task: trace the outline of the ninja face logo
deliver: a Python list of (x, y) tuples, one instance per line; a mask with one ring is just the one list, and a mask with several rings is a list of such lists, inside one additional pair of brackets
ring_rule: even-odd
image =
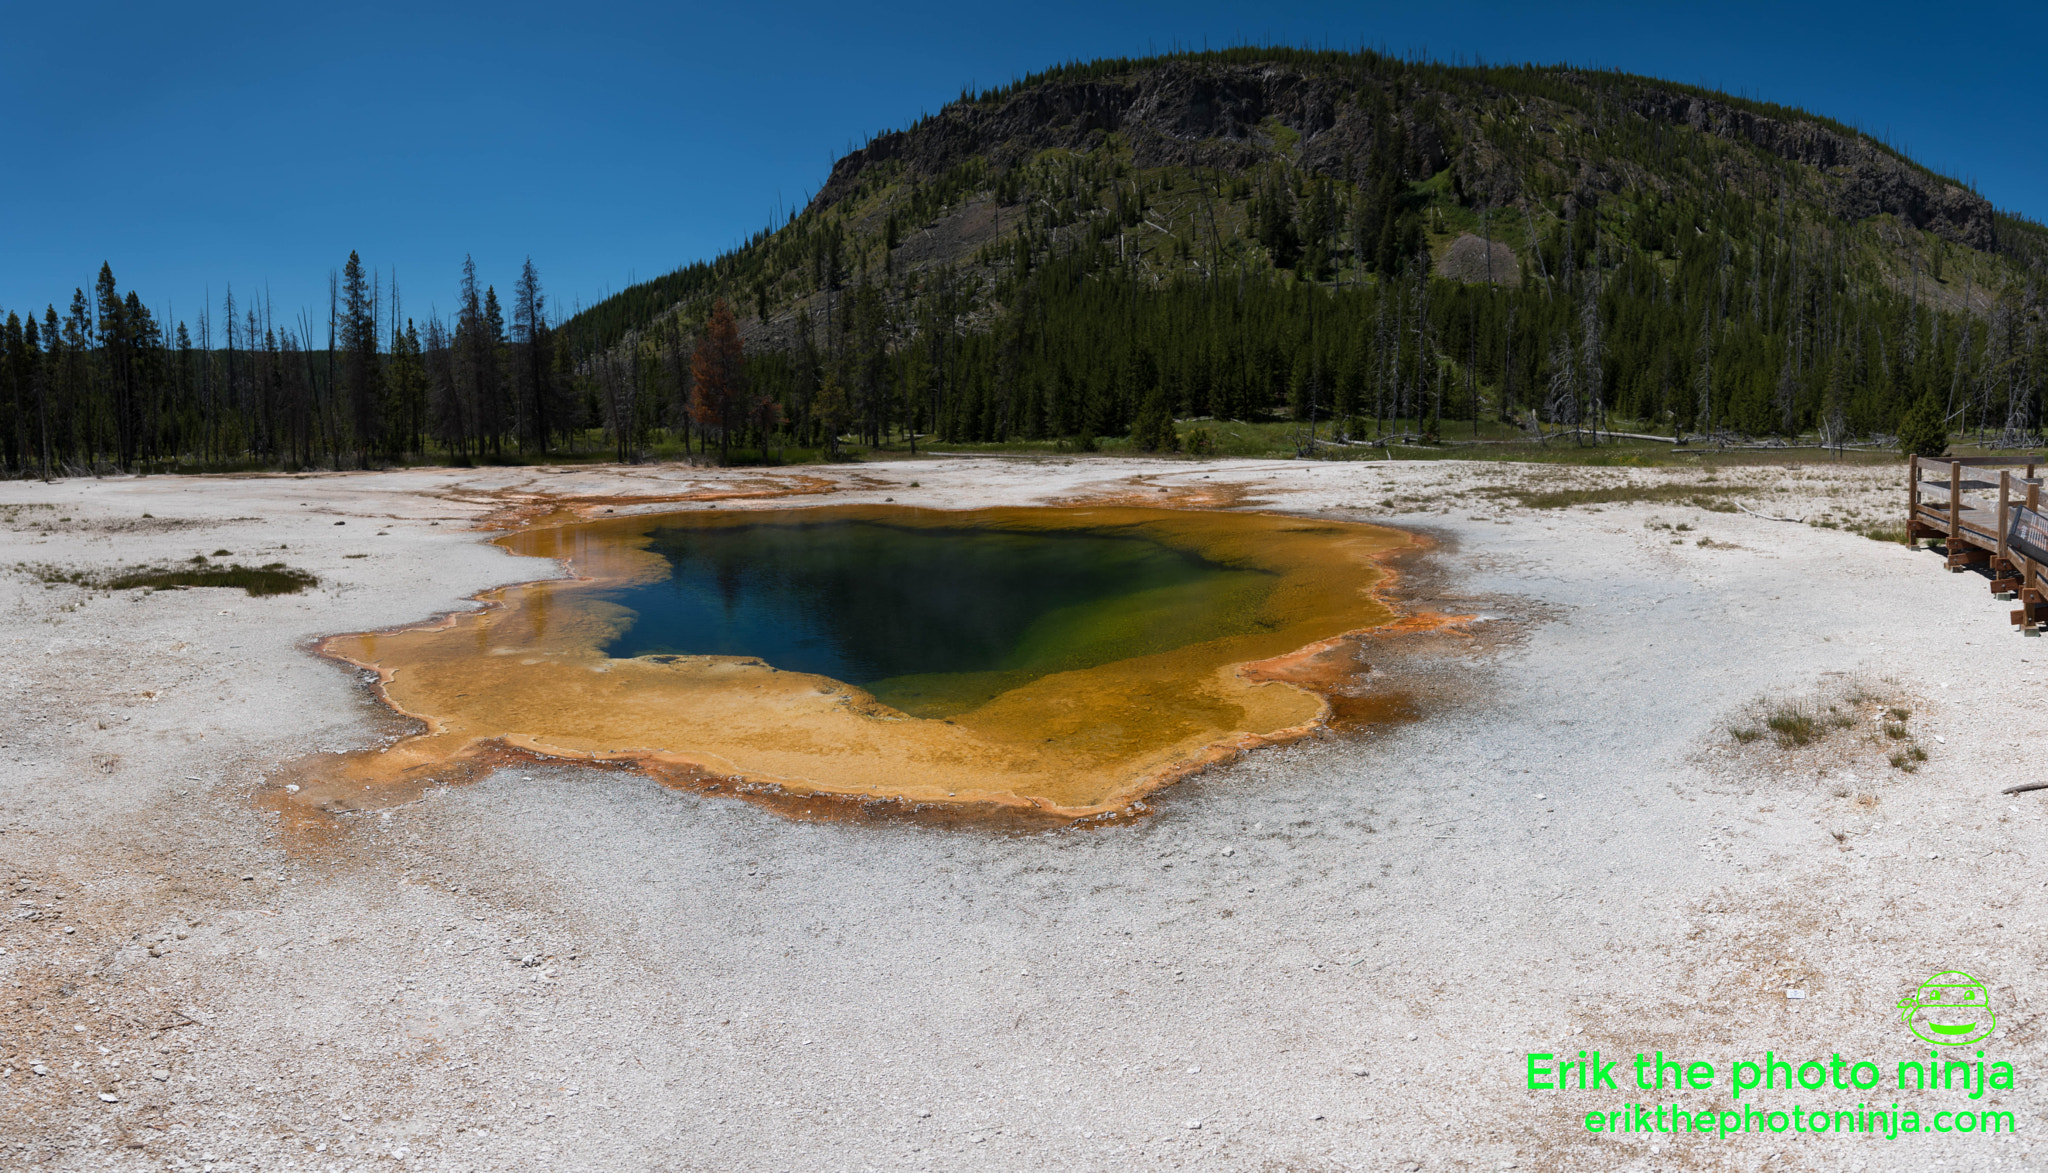
[(1967, 973), (1959, 971), (1944, 971), (1935, 974), (1920, 985), (1915, 992), (1899, 1003), (1902, 1019), (1919, 1038), (1939, 1046), (1953, 1046), (1979, 1042), (1991, 1034), (1997, 1022), (1985, 986)]

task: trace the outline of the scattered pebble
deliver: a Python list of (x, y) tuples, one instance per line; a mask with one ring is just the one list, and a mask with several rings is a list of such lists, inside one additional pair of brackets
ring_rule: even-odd
[(1185, 1127), (1190, 1130), (1198, 1130), (1203, 1126), (1201, 1121), (1197, 1119), (1191, 1119), (1186, 1122)]
[(1785, 992), (1786, 998), (1790, 1000), (1804, 1000), (1807, 996), (1806, 990), (1795, 988), (1788, 988)]
[(1347, 1069), (1353, 1076), (1363, 1077), (1368, 1074), (1367, 1068), (1361, 1065), (1353, 1065)]
[(98, 1094), (98, 1099), (106, 1103), (110, 1104), (119, 1102), (119, 1096), (110, 1092), (102, 1092)]
[(166, 1069), (158, 1069), (150, 1071), (150, 1077), (162, 1083), (170, 1079), (170, 1071)]

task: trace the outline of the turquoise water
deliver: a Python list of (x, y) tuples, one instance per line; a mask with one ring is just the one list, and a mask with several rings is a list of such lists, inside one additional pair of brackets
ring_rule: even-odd
[(893, 706), (923, 717), (959, 712), (1032, 679), (1260, 629), (1259, 609), (1278, 576), (1214, 563), (1126, 532), (1077, 530), (1051, 532), (893, 525), (862, 520), (831, 519), (800, 523), (674, 525), (652, 531), (649, 548), (670, 563), (668, 578), (607, 595), (636, 617), (604, 651), (617, 658), (669, 653), (753, 656), (784, 670), (818, 674), (862, 686)]

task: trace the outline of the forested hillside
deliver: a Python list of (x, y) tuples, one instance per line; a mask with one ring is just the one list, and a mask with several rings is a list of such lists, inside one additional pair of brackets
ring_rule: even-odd
[[(1396, 426), (1429, 434), (1481, 414), (1550, 428), (1621, 422), (1662, 433), (1887, 434), (1920, 396), (1932, 393), (1954, 426), (2025, 442), (2040, 427), (2044, 360), (2038, 276), (2048, 269), (2048, 234), (1851, 128), (1801, 112), (1630, 76), (1559, 69), (1456, 67), (1360, 54), (1235, 50), (1069, 66), (960, 101), (842, 158), (806, 210), (730, 254), (623, 292), (569, 324), (582, 347), (636, 354), (652, 387), (717, 297), (741, 307), (758, 394), (773, 398), (791, 427), (848, 424), (874, 441), (903, 428), (954, 441), (1128, 435), (1147, 448), (1175, 444), (1196, 418), (1333, 417), (1352, 435)], [(665, 394), (681, 404), (688, 388), (671, 378)]]
[(1147, 450), (1205, 446), (1209, 420), (1294, 419), (1321, 441), (1400, 434), (1431, 438), (1485, 418), (1535, 430), (1885, 440), (1921, 400), (1986, 443), (2038, 443), (2048, 362), (2039, 279), (2048, 273), (2048, 233), (1852, 128), (1803, 112), (1639, 77), (1559, 68), (1453, 66), (1358, 53), (1243, 49), (1070, 65), (959, 101), (840, 159), (808, 206), (729, 253), (631, 288), (565, 321), (551, 321), (529, 265), (508, 324), (494, 291), (465, 274), (456, 322), (409, 322), (353, 256), (329, 312), (278, 325), (265, 310), (225, 309), (228, 328), (161, 324), (110, 276), (60, 310), (7, 315), (0, 392), (12, 397), (3, 453), (8, 468), (174, 461), (367, 464), (406, 459), (481, 459), (553, 450), (604, 427), (617, 455), (682, 444), (704, 452), (915, 442), (1125, 441)]

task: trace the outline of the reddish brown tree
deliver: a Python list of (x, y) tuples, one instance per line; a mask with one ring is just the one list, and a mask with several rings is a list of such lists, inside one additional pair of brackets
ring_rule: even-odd
[(747, 415), (751, 405), (746, 385), (745, 357), (735, 318), (725, 300), (718, 299), (699, 337), (692, 359), (692, 416), (701, 425), (718, 431), (722, 462), (729, 457), (731, 436)]

